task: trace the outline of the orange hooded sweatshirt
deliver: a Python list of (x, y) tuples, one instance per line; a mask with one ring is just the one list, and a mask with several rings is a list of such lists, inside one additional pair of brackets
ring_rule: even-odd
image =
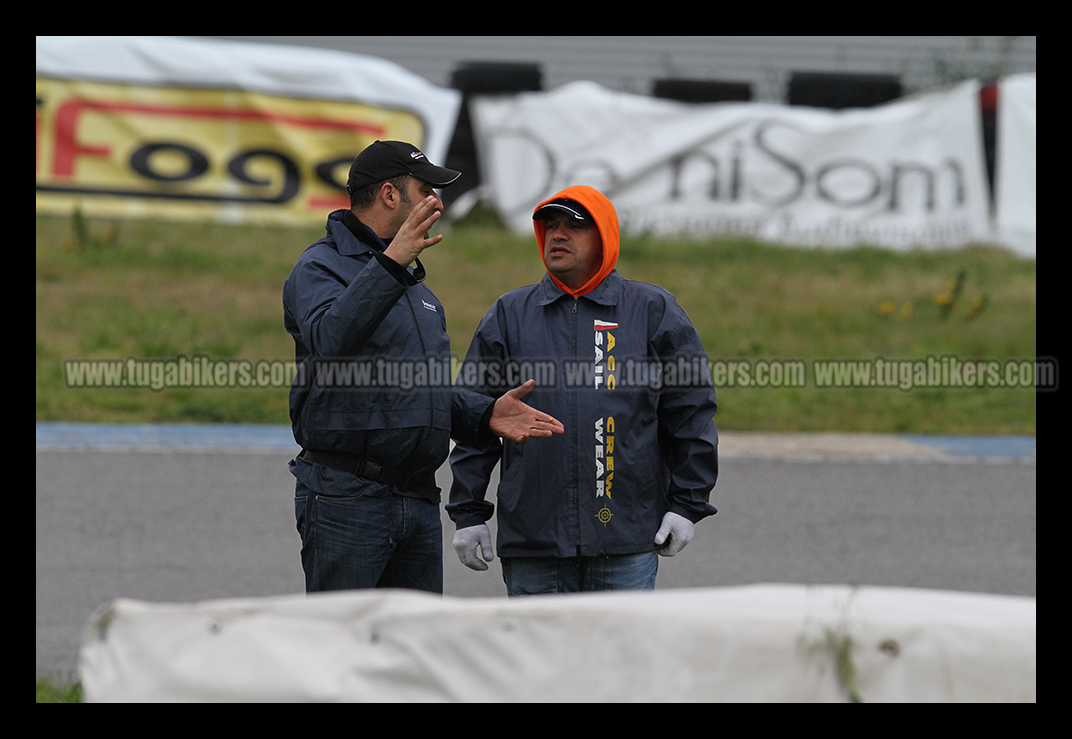
[[(617, 215), (613, 205), (607, 197), (591, 186), (577, 185), (565, 189), (537, 205), (534, 211), (556, 199), (565, 198), (574, 200), (584, 206), (592, 216), (601, 235), (603, 251), (601, 268), (587, 283), (577, 290), (570, 289), (556, 277), (549, 273), (552, 280), (563, 291), (575, 297), (583, 295), (594, 289), (615, 268), (619, 254), (619, 225)], [(544, 220), (533, 220), (539, 251), (546, 267), (546, 260), (544, 256), (545, 224)]]

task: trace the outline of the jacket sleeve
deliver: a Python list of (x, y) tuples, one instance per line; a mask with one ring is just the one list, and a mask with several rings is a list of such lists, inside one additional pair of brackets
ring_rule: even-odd
[[(461, 439), (456, 436), (457, 443), (449, 456), (453, 480), (445, 510), (459, 529), (486, 522), (493, 515), (494, 505), (485, 499), (491, 476), (502, 455), (502, 442), (489, 431), (474, 438)], [(483, 318), (471, 343), (455, 384), (455, 391), (485, 398), (492, 403), (504, 392), (504, 388), (490, 385), (486, 374), (479, 369), (489, 362), (501, 362), (505, 356), (505, 349), (495, 317), (496, 305)]]
[(290, 293), (293, 313), (304, 344), (312, 355), (322, 357), (347, 357), (359, 353), (374, 332), (407, 289), (406, 281), (383, 266), (379, 260), (372, 258), (348, 284), (344, 275), (329, 262), (313, 258), (305, 261), (293, 274)]
[(666, 462), (670, 477), (668, 491), (669, 510), (696, 522), (717, 512), (710, 502), (710, 496), (718, 476), (718, 435), (714, 420), (717, 405), (705, 349), (693, 325), (679, 305), (671, 299), (652, 339), (652, 344), (664, 366), (664, 379), (671, 380), (666, 365), (673, 362), (676, 368), (687, 368), (688, 372), (674, 372), (673, 381), (664, 384), (659, 397), (659, 432), (661, 444), (667, 455)]
[(495, 398), (455, 385), (452, 389), (451, 428), (451, 436), (456, 442), (480, 445), (491, 441), (496, 438), (490, 428), (490, 418), (494, 408)]

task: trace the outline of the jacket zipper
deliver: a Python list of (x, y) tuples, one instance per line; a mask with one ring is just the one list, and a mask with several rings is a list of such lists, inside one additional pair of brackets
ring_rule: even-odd
[[(414, 327), (418, 337), (421, 349), (421, 360), (427, 362), (428, 356), (427, 350), (424, 339), (413, 302), (411, 298), (411, 292), (408, 287), (404, 293), (410, 309), (414, 324)], [(429, 429), (434, 428), (434, 405), (429, 397)], [(431, 385), (426, 388), (431, 397)]]
[[(581, 482), (583, 478), (582, 457), (576, 453), (580, 449), (579, 430), (579, 390), (576, 385), (572, 388), (573, 398), (573, 418), (572, 429), (573, 441), (571, 448), (575, 456), (574, 506), (576, 527), (575, 536), (575, 543), (576, 553), (579, 557), (582, 550), (582, 526)], [(578, 298), (574, 296), (572, 305), (573, 321), (572, 341), (573, 345), (573, 360), (576, 367), (579, 358), (578, 353)]]

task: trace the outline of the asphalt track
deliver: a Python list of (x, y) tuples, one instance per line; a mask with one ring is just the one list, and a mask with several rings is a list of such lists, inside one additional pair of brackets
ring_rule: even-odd
[[(1034, 437), (937, 437), (872, 435), (723, 433), (720, 441), (721, 473), (713, 498), (720, 514), (699, 524), (695, 540), (678, 557), (661, 560), (657, 588), (710, 587), (769, 582), (895, 586), (1036, 596), (1036, 474)], [(36, 674), (73, 676), (83, 627), (93, 610), (118, 597), (158, 602), (188, 602), (218, 598), (270, 596), (303, 592), (287, 462), (296, 450), (287, 428), (254, 426), (170, 426), (37, 424), (36, 461)], [(444, 515), (445, 595), (459, 597), (506, 597), (497, 561), (483, 574), (462, 567), (449, 545), (453, 527)], [(449, 487), (449, 469), (440, 470), (439, 485)]]

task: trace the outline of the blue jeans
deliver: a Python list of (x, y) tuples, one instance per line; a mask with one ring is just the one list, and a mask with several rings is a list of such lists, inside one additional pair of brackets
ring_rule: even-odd
[(654, 590), (658, 565), (658, 555), (654, 552), (640, 554), (603, 557), (542, 558), (513, 557), (502, 558), (502, 568), (508, 596), (514, 596), (587, 591), (622, 590)]
[(419, 498), (392, 494), (345, 496), (317, 495), (298, 482), (295, 498), (296, 525), (302, 541), (302, 560), (307, 592), (348, 589), (377, 588), (407, 588), (443, 594), (442, 527), (439, 504)]

